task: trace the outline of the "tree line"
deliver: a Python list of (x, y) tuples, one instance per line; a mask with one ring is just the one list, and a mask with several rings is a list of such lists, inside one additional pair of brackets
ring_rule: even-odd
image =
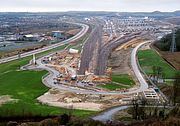
[[(171, 44), (172, 40), (172, 33), (167, 35), (166, 36), (154, 43), (154, 45), (158, 48), (163, 51), (169, 51), (170, 49)], [(175, 33), (176, 35), (176, 40), (175, 38), (176, 42), (176, 51), (180, 51), (180, 29), (178, 29), (178, 31), (177, 29)]]

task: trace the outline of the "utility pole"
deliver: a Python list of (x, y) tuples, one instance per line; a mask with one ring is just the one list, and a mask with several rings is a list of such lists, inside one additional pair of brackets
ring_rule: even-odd
[(172, 40), (170, 48), (170, 52), (175, 52), (176, 50), (176, 37), (175, 30), (173, 28), (172, 35)]
[(36, 65), (36, 61), (35, 54), (33, 54), (33, 65)]
[(21, 57), (21, 53), (19, 51), (18, 53), (18, 59), (22, 58)]

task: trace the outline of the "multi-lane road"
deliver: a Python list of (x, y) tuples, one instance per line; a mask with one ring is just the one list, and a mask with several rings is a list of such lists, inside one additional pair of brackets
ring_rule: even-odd
[(89, 28), (89, 26), (85, 24), (76, 23), (72, 23), (80, 26), (82, 27), (82, 28), (80, 32), (74, 36), (70, 38), (59, 43), (54, 44), (49, 46), (46, 46), (46, 47), (31, 51), (27, 52), (24, 53), (20, 55), (16, 55), (9, 57), (1, 59), (0, 60), (0, 64), (3, 63), (4, 63), (15, 60), (19, 59), (20, 57), (22, 58), (33, 55), (33, 54), (37, 54), (43, 52), (56, 48), (65, 44), (70, 43), (77, 40), (86, 34)]
[[(80, 63), (79, 74), (83, 74), (81, 75), (85, 74), (85, 71), (89, 71), (91, 65), (91, 68), (93, 64), (90, 64), (90, 62), (97, 62), (93, 60), (95, 60), (99, 57), (97, 57), (98, 53), (97, 51), (96, 54), (94, 53), (96, 49), (99, 50), (98, 48), (100, 48), (102, 40), (101, 41), (102, 35), (102, 30), (101, 26), (97, 24), (93, 31), (92, 31), (90, 35), (86, 41), (82, 51)], [(95, 68), (95, 66), (92, 67)]]
[(55, 88), (72, 92), (83, 94), (95, 94), (112, 95), (127, 94), (131, 94), (141, 92), (147, 89), (148, 87), (148, 85), (146, 81), (143, 77), (143, 76), (138, 67), (137, 62), (136, 55), (137, 51), (142, 45), (148, 43), (146, 42), (143, 43), (139, 45), (135, 48), (133, 50), (131, 54), (131, 62), (132, 68), (135, 73), (137, 78), (138, 78), (140, 85), (137, 89), (132, 90), (124, 92), (125, 91), (96, 91), (85, 89), (80, 88), (71, 86), (69, 86), (61, 84), (56, 84), (54, 83), (55, 79), (59, 74), (59, 72), (45, 64), (44, 64), (41, 62), (44, 57), (41, 58), (37, 60), (38, 68), (44, 69), (48, 71), (49, 71), (50, 74), (47, 77), (43, 78), (43, 83), (47, 86), (51, 88)]
[[(49, 87), (54, 87), (65, 90), (78, 93), (89, 94), (103, 94), (107, 95), (126, 94), (130, 94), (140, 92), (148, 88), (147, 84), (145, 80), (139, 70), (137, 65), (136, 54), (137, 51), (139, 47), (143, 45), (145, 43), (143, 43), (139, 45), (132, 51), (131, 58), (131, 63), (133, 71), (135, 72), (138, 79), (140, 83), (140, 87), (137, 89), (125, 92), (117, 91), (112, 92), (102, 91), (94, 91), (86, 89), (82, 89), (77, 87), (73, 87), (61, 84), (58, 84), (58, 85), (54, 83), (55, 78), (59, 75), (59, 72), (52, 68), (47, 66), (40, 61), (45, 57), (43, 57), (37, 60), (38, 68), (44, 69), (48, 71), (49, 71), (50, 75), (49, 75), (43, 79), (44, 84)], [(100, 75), (104, 73), (104, 70), (106, 66), (106, 61), (108, 57), (108, 56), (112, 49), (121, 44), (127, 42), (132, 39), (137, 35), (133, 34), (129, 34), (131, 35), (126, 35), (120, 39), (115, 40), (111, 42), (106, 45), (100, 45), (101, 49), (99, 52), (99, 56), (97, 57), (99, 65), (99, 70), (96, 72)], [(88, 63), (92, 58), (91, 54), (93, 50), (93, 48), (95, 48), (97, 42), (101, 44), (101, 28), (97, 27), (94, 31), (89, 39), (91, 39), (86, 41), (86, 48), (84, 48), (83, 52), (85, 53), (81, 55), (84, 57), (80, 59), (83, 60), (85, 59), (85, 62), (80, 62), (83, 63), (83, 73), (87, 68), (89, 64)], [(75, 41), (83, 36), (88, 30), (89, 28), (90, 27), (84, 24), (77, 24), (82, 26), (82, 29), (78, 34), (71, 38), (60, 43), (55, 44), (36, 50), (35, 50), (21, 54), (21, 57), (26, 57), (35, 54), (43, 52), (71, 42)], [(4, 63), (10, 61), (18, 59), (19, 57), (17, 54), (16, 56), (8, 57), (9, 58), (0, 59), (0, 63)], [(91, 42), (95, 41), (95, 43)]]

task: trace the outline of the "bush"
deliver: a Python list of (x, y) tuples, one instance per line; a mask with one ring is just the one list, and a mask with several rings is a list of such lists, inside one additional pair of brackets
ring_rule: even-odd
[(58, 123), (51, 119), (46, 119), (42, 121), (39, 123), (39, 126), (59, 126)]

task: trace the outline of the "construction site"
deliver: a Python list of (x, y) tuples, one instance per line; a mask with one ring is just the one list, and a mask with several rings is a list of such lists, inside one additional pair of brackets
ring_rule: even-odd
[[(36, 58), (36, 52), (32, 52), (31, 54), (27, 53), (28, 57), (33, 55), (33, 58), (28, 65), (23, 66), (21, 70), (36, 70), (34, 71), (44, 70), (48, 72), (41, 79), (44, 85), (49, 88), (49, 91), (43, 94), (39, 95), (37, 99), (40, 103), (52, 106), (75, 109), (98, 111), (104, 110), (108, 108), (120, 105), (129, 105), (135, 99), (145, 99), (152, 104), (156, 103), (162, 105), (165, 101), (161, 93), (157, 91), (157, 87), (151, 84), (146, 74), (144, 74), (137, 59), (137, 51), (140, 50), (150, 49), (151, 41), (156, 40), (156, 34), (159, 29), (153, 19), (137, 18), (124, 20), (110, 19), (106, 17), (98, 19), (96, 18), (91, 18), (93, 25), (89, 22), (86, 24), (75, 24), (81, 26), (82, 28), (69, 29), (66, 33), (74, 35), (73, 37), (45, 48), (44, 51), (55, 48), (63, 47), (40, 57)], [(58, 37), (61, 33), (61, 31), (52, 31), (53, 37)], [(118, 30), (126, 27), (125, 23), (128, 23), (128, 31)], [(42, 49), (36, 49), (41, 53)], [(141, 32), (142, 29), (145, 32)]]
[[(79, 93), (71, 91), (64, 90), (60, 90), (57, 88), (53, 88), (43, 95), (37, 98), (41, 103), (53, 106), (69, 108), (70, 109), (78, 109), (98, 111), (104, 110), (110, 107), (115, 106), (129, 104), (132, 100), (140, 97), (148, 99), (149, 102), (154, 103), (156, 102), (159, 103), (163, 102), (163, 98), (158, 94), (151, 88), (146, 90), (142, 92), (138, 92), (126, 94), (121, 93), (124, 92), (129, 92), (138, 89), (140, 84), (137, 79), (132, 69), (131, 64), (131, 57), (132, 49), (136, 47), (139, 44), (146, 40), (139, 37), (130, 37), (136, 35), (136, 34), (125, 35), (129, 37), (129, 39), (121, 40), (123, 36), (118, 37), (114, 34), (109, 36), (106, 31), (101, 33), (102, 35), (102, 40), (97, 39), (93, 45), (98, 45), (91, 48), (92, 41), (91, 38), (87, 39), (84, 44), (83, 49), (80, 53), (79, 50), (72, 48), (66, 48), (59, 52), (57, 52), (52, 55), (43, 58), (41, 62), (48, 67), (55, 69), (59, 73), (54, 79), (54, 85), (59, 86), (68, 87), (72, 89), (86, 90), (98, 93), (81, 93), (81, 90)], [(123, 77), (127, 77), (128, 83), (125, 81), (116, 81), (117, 76)], [(93, 34), (98, 35), (96, 29)], [(98, 61), (102, 57), (107, 59), (100, 60), (101, 62)], [(114, 95), (113, 92), (120, 92), (118, 95), (118, 93)], [(104, 53), (99, 53), (97, 52), (106, 52)], [(144, 48), (148, 48), (145, 45)], [(102, 64), (104, 61), (104, 67)], [(105, 92), (103, 93), (99, 93), (97, 92)], [(110, 94), (106, 94), (107, 91)], [(120, 43), (118, 42), (120, 38)]]

